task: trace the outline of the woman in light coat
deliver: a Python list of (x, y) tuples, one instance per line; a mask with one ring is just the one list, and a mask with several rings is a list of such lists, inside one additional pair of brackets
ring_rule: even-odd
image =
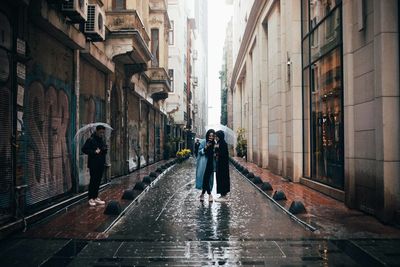
[(214, 160), (214, 146), (215, 142), (214, 139), (215, 131), (212, 129), (208, 130), (206, 135), (206, 139), (201, 140), (198, 153), (196, 171), (196, 189), (202, 190), (202, 193), (200, 197), (200, 201), (204, 201), (204, 195), (206, 191), (209, 196), (209, 201), (212, 202), (213, 200), (211, 193), (213, 187), (214, 169), (215, 165)]

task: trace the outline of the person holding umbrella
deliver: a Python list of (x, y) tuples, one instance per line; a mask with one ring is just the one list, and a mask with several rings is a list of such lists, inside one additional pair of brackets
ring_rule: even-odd
[(227, 193), (230, 192), (230, 185), (229, 162), (229, 157), (228, 146), (225, 140), (225, 135), (223, 131), (220, 130), (216, 132), (216, 139), (217, 143), (214, 147), (216, 156), (216, 171), (217, 189), (217, 193), (221, 195), (216, 201), (227, 201)]
[(88, 200), (90, 206), (102, 205), (106, 204), (98, 196), (99, 189), (102, 177), (104, 172), (106, 160), (107, 148), (104, 138), (106, 128), (102, 125), (97, 125), (95, 133), (92, 134), (90, 138), (88, 138), (82, 148), (82, 152), (88, 155), (88, 167), (90, 171), (90, 177), (89, 190), (88, 194), (89, 202)]

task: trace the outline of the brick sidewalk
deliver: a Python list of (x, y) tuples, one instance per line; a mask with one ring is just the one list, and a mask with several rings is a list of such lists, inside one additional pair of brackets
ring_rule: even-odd
[(293, 183), (280, 176), (276, 175), (265, 169), (259, 167), (255, 164), (248, 162), (241, 158), (235, 157), (234, 159), (251, 172), (260, 177), (264, 182), (268, 182), (272, 185), (273, 190), (266, 194), (272, 196), (273, 192), (277, 190), (282, 190), (286, 194), (287, 200), (278, 202), (288, 210), (292, 201), (297, 200), (303, 202), (307, 210), (306, 214), (295, 215), (301, 220), (317, 228), (316, 234), (322, 237), (347, 238), (400, 238), (400, 229), (391, 226), (385, 225), (380, 222), (375, 218), (359, 211), (349, 209), (341, 202), (301, 184), (297, 183)]
[[(97, 239), (107, 237), (103, 232), (114, 220), (117, 216), (104, 215), (105, 206), (100, 206), (90, 207), (85, 199), (80, 202), (61, 214), (57, 214), (53, 217), (47, 219), (41, 223), (35, 225), (25, 233), (21, 234), (23, 238), (67, 238), (90, 239)], [(130, 204), (132, 200), (122, 200), (121, 198), (125, 189), (132, 189), (135, 183), (142, 181), (143, 177), (154, 171), (159, 167), (169, 161), (161, 161), (134, 172), (130, 175), (117, 178), (111, 181), (111, 184), (99, 193), (99, 197), (107, 203), (112, 200), (118, 200), (121, 206), (122, 210)]]

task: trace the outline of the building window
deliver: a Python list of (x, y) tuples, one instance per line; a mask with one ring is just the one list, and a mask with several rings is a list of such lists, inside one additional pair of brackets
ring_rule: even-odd
[(342, 9), (340, 1), (302, 0), (302, 25), (303, 85), (303, 130), (304, 176), (314, 180), (339, 189), (344, 189), (344, 132), (343, 109), (342, 40), (342, 23), (341, 19)]
[(174, 90), (174, 69), (170, 69), (169, 68), (168, 73), (170, 80), (171, 91), (173, 92)]
[(184, 74), (186, 77), (187, 71), (187, 58), (185, 53), (184, 57), (183, 66)]
[(126, 0), (113, 0), (112, 3), (113, 10), (125, 10), (126, 8)]
[(151, 51), (153, 56), (152, 63), (152, 67), (159, 67), (159, 29), (151, 29)]
[(169, 45), (174, 45), (174, 22), (172, 19), (171, 22), (170, 20), (171, 28), (169, 32)]

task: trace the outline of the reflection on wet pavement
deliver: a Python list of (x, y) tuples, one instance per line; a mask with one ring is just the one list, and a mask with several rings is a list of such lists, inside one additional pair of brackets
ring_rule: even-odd
[(268, 238), (280, 239), (285, 238), (296, 238), (310, 237), (312, 233), (291, 219), (272, 203), (270, 202), (253, 187), (240, 177), (235, 171), (231, 171), (232, 188), (229, 202), (223, 203), (216, 202), (212, 203), (198, 201), (200, 191), (194, 188), (195, 162), (191, 160), (175, 168), (170, 175), (165, 177), (137, 204), (122, 218), (109, 233), (111, 238), (116, 239), (152, 240), (159, 241), (226, 240), (246, 240)]
[(315, 235), (293, 220), (262, 195), (236, 172), (231, 169), (231, 179), (232, 183), (229, 201), (220, 203), (199, 202), (199, 191), (194, 188), (195, 162), (191, 160), (178, 166), (136, 204), (127, 213), (108, 233), (109, 237), (108, 241), (93, 242), (82, 251), (81, 258), (74, 261), (71, 266), (77, 266), (92, 258), (96, 251), (101, 251), (97, 263), (109, 264), (118, 259), (120, 265), (167, 266), (208, 266), (212, 265), (223, 266), (245, 266), (306, 265), (337, 264), (345, 266), (356, 266), (355, 262), (331, 242), (323, 240), (311, 240)]
[(125, 215), (103, 236), (108, 237), (102, 240), (56, 239), (12, 239), (0, 245), (0, 266), (163, 266), (387, 266), (397, 266), (400, 253), (398, 240), (368, 239), (363, 240), (327, 239), (313, 233), (284, 213), (235, 171), (231, 169), (232, 191), (228, 202), (219, 203), (199, 202), (200, 192), (194, 189), (195, 162), (191, 159), (175, 167), (142, 197), (139, 202), (134, 202)]

